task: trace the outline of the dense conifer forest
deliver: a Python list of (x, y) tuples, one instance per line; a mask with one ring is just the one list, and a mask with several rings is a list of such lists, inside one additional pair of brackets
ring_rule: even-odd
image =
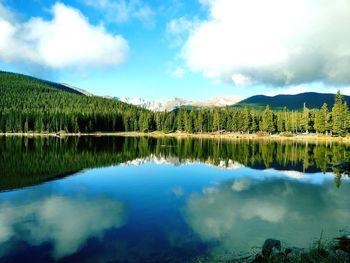
[(192, 109), (183, 107), (171, 112), (153, 112), (110, 99), (94, 96), (87, 96), (62, 90), (47, 82), (22, 75), (4, 72), (0, 72), (0, 132), (62, 132), (81, 133), (99, 131), (104, 132), (127, 131), (134, 131), (147, 132), (154, 131), (173, 132), (178, 131), (190, 133), (223, 132), (231, 132), (254, 133), (261, 132), (270, 133), (305, 133), (314, 132), (344, 136), (350, 129), (350, 117), (347, 104), (340, 92), (336, 94), (333, 106), (325, 104), (319, 109), (310, 109), (305, 105), (303, 111), (291, 111), (286, 108), (279, 110), (271, 110), (268, 104), (264, 110), (245, 107), (241, 108), (229, 107)]
[(87, 96), (59, 89), (57, 85), (37, 79), (18, 74), (0, 72), (0, 131), (5, 132), (26, 132), (30, 131), (41, 132), (45, 131), (50, 132), (56, 132), (60, 131), (71, 132), (90, 132), (99, 130), (106, 131), (123, 131), (123, 113), (130, 111), (134, 112), (145, 111), (131, 105), (105, 98), (94, 96)]
[(343, 174), (342, 170), (335, 165), (339, 163), (350, 159), (350, 146), (345, 144), (305, 144), (287, 141), (280, 143), (257, 141), (246, 143), (242, 141), (221, 141), (206, 139), (181, 139), (165, 137), (161, 138), (104, 136), (98, 137), (74, 137), (68, 136), (63, 138), (51, 137), (0, 137), (0, 169), (2, 173), (0, 177), (0, 191), (31, 185), (73, 174), (84, 169), (116, 165), (130, 161), (151, 157), (167, 159), (175, 165), (191, 162), (200, 162), (224, 168), (236, 163), (255, 169), (266, 169), (271, 168), (279, 170), (290, 170), (310, 173), (319, 172), (332, 172), (336, 173), (335, 182), (339, 188)]

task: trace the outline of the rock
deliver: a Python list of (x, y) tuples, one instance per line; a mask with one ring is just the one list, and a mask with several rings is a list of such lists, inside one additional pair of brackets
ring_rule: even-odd
[(334, 168), (338, 168), (340, 171), (338, 172), (343, 173), (344, 173), (349, 175), (350, 173), (350, 162), (345, 162), (341, 163), (338, 163), (334, 165)]
[(256, 255), (253, 261), (251, 262), (254, 263), (266, 263), (267, 261), (266, 257), (265, 257), (261, 254), (256, 254)]
[(285, 248), (285, 255), (287, 255), (295, 249), (294, 247), (289, 247)]
[(263, 256), (268, 257), (273, 253), (274, 254), (276, 254), (280, 252), (281, 250), (281, 242), (279, 240), (273, 239), (266, 239), (263, 245), (262, 252)]
[(297, 258), (303, 251), (303, 249), (292, 247), (290, 248), (286, 248), (285, 253), (287, 257), (287, 259), (291, 260)]
[(338, 245), (336, 247), (346, 252), (350, 253), (350, 237), (345, 235), (343, 236), (335, 239), (338, 241)]
[(338, 162), (338, 163), (334, 165), (336, 167), (341, 169), (350, 171), (350, 162)]
[(332, 248), (329, 252), (329, 258), (330, 258), (335, 260), (337, 256), (335, 250)]
[(281, 253), (281, 249), (279, 249), (275, 247), (273, 247), (271, 253), (272, 256), (279, 255)]
[(348, 253), (342, 250), (338, 249), (335, 251), (336, 257), (337, 259), (342, 262), (349, 262), (349, 260), (350, 258)]
[[(253, 256), (250, 256), (244, 260), (244, 262), (249, 263), (254, 263), (255, 261), (256, 256), (252, 255)], [(239, 262), (238, 259), (237, 261)]]

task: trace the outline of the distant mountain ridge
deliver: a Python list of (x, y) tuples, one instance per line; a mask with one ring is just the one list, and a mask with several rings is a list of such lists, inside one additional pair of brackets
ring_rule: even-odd
[[(274, 96), (258, 95), (253, 96), (243, 100), (233, 105), (235, 107), (248, 107), (260, 109), (264, 109), (268, 104), (271, 109), (282, 109), (285, 107), (290, 110), (299, 110), (303, 109), (305, 103), (307, 107), (311, 109), (316, 108), (322, 108), (323, 103), (327, 103), (330, 110), (334, 103), (335, 94), (327, 93), (307, 92), (294, 95), (278, 95)], [(344, 95), (344, 99), (349, 106), (350, 100), (350, 96)]]
[[(322, 108), (323, 103), (327, 103), (330, 110), (334, 103), (335, 94), (331, 93), (326, 93), (308, 92), (292, 95), (277, 95), (273, 96), (259, 95), (252, 96), (242, 100), (237, 96), (222, 96), (213, 98), (203, 101), (195, 101), (179, 98), (159, 100), (146, 100), (142, 98), (121, 98), (109, 96), (96, 96), (83, 89), (72, 86), (68, 84), (58, 83), (16, 73), (0, 71), (0, 82), (5, 80), (18, 81), (24, 79), (27, 81), (33, 81), (39, 84), (47, 85), (58, 89), (64, 91), (80, 95), (92, 97), (99, 97), (107, 99), (119, 101), (153, 111), (171, 111), (177, 108), (182, 107), (205, 108), (231, 106), (238, 108), (247, 107), (263, 110), (268, 104), (272, 110), (280, 110), (285, 107), (290, 110), (303, 110), (304, 102), (309, 109), (317, 108)], [(350, 106), (350, 96), (344, 95), (344, 99)]]
[(22, 74), (3, 71), (0, 70), (0, 81), (6, 77), (11, 76), (11, 78), (19, 78), (24, 79), (37, 81), (37, 83), (41, 84), (45, 84), (47, 85), (58, 89), (61, 90), (80, 95), (90, 96), (94, 95), (82, 89), (75, 87), (71, 85), (62, 83), (58, 83), (46, 80), (40, 79), (35, 77)]
[(114, 99), (130, 104), (134, 105), (153, 111), (170, 111), (183, 106), (196, 107), (200, 108), (203, 107), (207, 108), (212, 107), (220, 107), (228, 105), (229, 106), (234, 104), (240, 100), (240, 98), (235, 96), (223, 96), (219, 97), (212, 98), (204, 101), (194, 101), (178, 98), (169, 99), (163, 100), (147, 100), (140, 98), (121, 98), (115, 97)]
[(82, 95), (89, 96), (95, 96), (91, 93), (90, 93), (83, 89), (75, 87), (71, 85), (64, 83), (60, 83), (57, 85), (61, 86), (58, 88), (62, 89), (66, 89), (65, 88), (71, 91), (71, 92), (73, 91), (78, 93)]

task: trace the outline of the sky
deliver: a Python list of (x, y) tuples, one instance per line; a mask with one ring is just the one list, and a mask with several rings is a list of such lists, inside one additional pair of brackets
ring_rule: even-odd
[(350, 94), (350, 0), (146, 0), (0, 0), (0, 69), (26, 74), (53, 81), (65, 83), (84, 89), (94, 94), (121, 97), (140, 97), (146, 99), (166, 99), (176, 97), (193, 100), (203, 100), (219, 96), (231, 96), (243, 98), (258, 94), (272, 95), (281, 94), (294, 94), (311, 91), (320, 92), (334, 92), (339, 89), (345, 94)]

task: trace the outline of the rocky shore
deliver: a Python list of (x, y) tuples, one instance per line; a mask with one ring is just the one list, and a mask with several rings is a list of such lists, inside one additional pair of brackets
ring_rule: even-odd
[(262, 263), (279, 262), (291, 263), (306, 262), (344, 263), (350, 263), (350, 238), (346, 236), (342, 236), (344, 237), (337, 238), (335, 243), (327, 247), (321, 244), (320, 242), (310, 249), (306, 249), (294, 247), (289, 247), (283, 248), (280, 240), (272, 239), (266, 239), (263, 245), (260, 253), (256, 254), (244, 259), (238, 260), (236, 262)]

